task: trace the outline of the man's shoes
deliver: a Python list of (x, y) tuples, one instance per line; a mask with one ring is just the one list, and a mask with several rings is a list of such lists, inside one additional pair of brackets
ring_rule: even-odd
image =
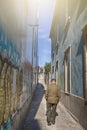
[(53, 126), (55, 123), (55, 121), (52, 121)]
[(58, 113), (56, 111), (56, 116), (58, 116)]
[(49, 127), (51, 124), (51, 122), (46, 123), (48, 124)]

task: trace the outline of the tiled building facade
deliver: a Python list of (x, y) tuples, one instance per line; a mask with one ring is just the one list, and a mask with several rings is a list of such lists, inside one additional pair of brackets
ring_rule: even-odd
[(87, 129), (87, 107), (86, 103), (87, 97), (87, 16), (87, 1), (85, 0), (84, 1), (78, 0), (57, 0), (54, 15), (51, 29), (50, 36), (52, 44), (51, 56), (52, 58), (52, 76), (55, 77), (56, 77), (57, 83), (60, 85), (62, 93), (62, 97), (61, 100), (68, 109), (81, 124)]

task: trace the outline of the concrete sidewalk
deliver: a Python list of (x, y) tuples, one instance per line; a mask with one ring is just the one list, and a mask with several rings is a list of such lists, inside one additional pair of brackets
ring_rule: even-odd
[(80, 124), (75, 121), (70, 115), (67, 111), (65, 107), (60, 103), (58, 105), (57, 109), (58, 115), (56, 119), (56, 124), (54, 125), (48, 126), (46, 120), (46, 114), (45, 116), (46, 110), (46, 103), (44, 95), (44, 87), (41, 85), (39, 85), (39, 87), (38, 85), (32, 101), (29, 112), (28, 113), (22, 128), (21, 130), (84, 130), (80, 125)]

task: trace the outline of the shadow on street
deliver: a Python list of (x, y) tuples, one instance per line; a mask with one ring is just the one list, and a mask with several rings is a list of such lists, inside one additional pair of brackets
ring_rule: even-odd
[(35, 91), (34, 95), (32, 99), (32, 101), (30, 105), (29, 110), (27, 114), (27, 118), (26, 116), (24, 123), (23, 121), (23, 125), (21, 129), (22, 130), (41, 130), (41, 129), (38, 122), (35, 118), (35, 114), (36, 115), (38, 110), (44, 94), (44, 86), (43, 85), (38, 83), (38, 84)]

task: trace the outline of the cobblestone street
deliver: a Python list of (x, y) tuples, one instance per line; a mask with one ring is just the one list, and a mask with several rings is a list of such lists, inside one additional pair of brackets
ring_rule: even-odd
[(46, 110), (46, 102), (44, 96), (44, 87), (42, 85), (38, 85), (36, 91), (34, 95), (33, 100), (30, 106), (30, 109), (24, 122), (21, 130), (84, 130), (79, 124), (79, 123), (75, 121), (67, 111), (65, 107), (60, 103), (58, 105), (57, 109), (58, 115), (56, 119), (56, 124), (54, 125), (48, 126), (46, 122), (46, 114), (45, 116)]

